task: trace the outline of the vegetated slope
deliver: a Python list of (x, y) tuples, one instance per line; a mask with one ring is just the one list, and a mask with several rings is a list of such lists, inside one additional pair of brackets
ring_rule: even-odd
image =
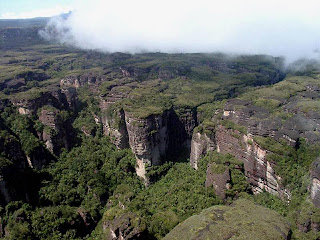
[(45, 27), (50, 18), (35, 18), (33, 19), (15, 19), (11, 20), (1, 19), (0, 22), (0, 50), (16, 49), (27, 46), (38, 44), (45, 43), (38, 33), (39, 30)]

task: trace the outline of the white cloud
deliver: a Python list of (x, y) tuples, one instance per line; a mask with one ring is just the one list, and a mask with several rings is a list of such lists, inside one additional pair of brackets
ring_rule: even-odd
[(125, 0), (119, 1), (94, 0), (78, 2), (79, 3), (67, 21), (55, 20), (50, 23), (50, 27), (55, 26), (58, 30), (64, 30), (59, 34), (61, 42), (68, 42), (85, 49), (99, 49), (112, 52), (119, 51), (136, 52), (141, 50), (152, 51), (177, 52), (207, 52), (220, 51), (236, 53), (258, 53), (276, 55), (285, 55), (290, 61), (299, 57), (309, 57), (314, 55), (314, 50), (320, 47), (320, 19), (318, 11), (320, 7), (320, 2), (315, 0), (304, 1), (280, 0), (259, 1), (253, 0), (226, 0), (222, 1), (204, 0), (191, 1), (183, 0), (164, 0), (160, 1), (144, 0)]
[(61, 6), (57, 5), (57, 6), (50, 8), (41, 9), (37, 9), (32, 11), (16, 13), (17, 12), (9, 12), (3, 13), (0, 17), (0, 19), (23, 19), (39, 17), (50, 17), (58, 15), (63, 13), (67, 13), (72, 10), (71, 6)]

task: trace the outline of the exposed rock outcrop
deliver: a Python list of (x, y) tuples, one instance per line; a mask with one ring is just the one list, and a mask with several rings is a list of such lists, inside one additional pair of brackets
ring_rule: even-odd
[(109, 240), (118, 240), (141, 239), (145, 239), (143, 238), (146, 234), (146, 230), (145, 232), (146, 227), (145, 223), (134, 213), (127, 211), (123, 211), (123, 213), (122, 214), (118, 214), (113, 218), (106, 218), (105, 216), (103, 223), (102, 228), (103, 226), (103, 231), (104, 239)]
[[(263, 107), (260, 107), (247, 100), (235, 99), (229, 100), (226, 104), (223, 110), (223, 118), (230, 120), (240, 125), (247, 127), (249, 133), (253, 135), (268, 137), (271, 137), (278, 140), (282, 138), (287, 141), (288, 144), (295, 147), (300, 138), (305, 138), (310, 143), (320, 142), (320, 137), (318, 133), (320, 129), (320, 113), (310, 110), (300, 109), (301, 102), (297, 100), (298, 97), (302, 98), (305, 102), (319, 98), (319, 91), (316, 91), (309, 87), (306, 91), (302, 91), (299, 95), (287, 100), (285, 99), (271, 99), (268, 101), (274, 101), (278, 104), (283, 106), (281, 110), (283, 115), (284, 114), (288, 115), (283, 119), (275, 115), (270, 113), (270, 111)], [(317, 97), (311, 96), (314, 92)]]
[(201, 157), (205, 156), (208, 152), (213, 151), (216, 149), (216, 145), (214, 133), (211, 128), (209, 132), (204, 132), (194, 131), (192, 138), (191, 145), (190, 163), (193, 168), (197, 169), (198, 167), (198, 161), (199, 161)]
[(228, 129), (220, 124), (216, 130), (216, 135), (217, 151), (223, 153), (229, 153), (235, 156), (239, 160), (243, 161), (244, 165), (245, 174), (248, 179), (249, 183), (253, 186), (253, 191), (256, 193), (262, 192), (264, 190), (273, 194), (278, 195), (285, 198), (290, 198), (290, 193), (279, 184), (280, 177), (275, 174), (275, 163), (267, 159), (267, 155), (272, 153), (260, 147), (253, 139), (250, 135), (243, 134), (236, 130)]
[(319, 232), (320, 230), (320, 209), (313, 206), (311, 202), (307, 201), (303, 203), (301, 209), (299, 209), (299, 213), (297, 219), (297, 226), (299, 231), (303, 233), (307, 233), (311, 231), (315, 233)]
[(105, 136), (110, 136), (112, 142), (119, 148), (126, 148), (130, 147), (135, 155), (137, 160), (137, 174), (148, 182), (145, 175), (149, 166), (162, 164), (164, 156), (176, 155), (180, 154), (182, 149), (186, 147), (190, 149), (190, 145), (192, 132), (196, 124), (196, 120), (195, 113), (189, 110), (178, 116), (174, 109), (169, 109), (160, 114), (152, 114), (146, 117), (138, 117), (128, 111), (124, 111), (121, 107), (117, 107), (116, 103), (101, 100), (100, 107), (103, 111), (101, 119)]
[(320, 208), (320, 158), (313, 163), (311, 171), (311, 177), (310, 196), (313, 203), (316, 207)]
[[(31, 98), (13, 99), (11, 101), (12, 104), (17, 107), (20, 114), (27, 115), (35, 115), (37, 114), (37, 110), (46, 105), (50, 105), (58, 109), (62, 109), (69, 110), (74, 109), (76, 99), (75, 94), (76, 96), (76, 93), (72, 91), (68, 92), (63, 91), (59, 89), (57, 89), (57, 90), (49, 92), (45, 92), (39, 93), (39, 96), (35, 96)], [(67, 93), (68, 95), (65, 94)]]
[(123, 109), (107, 109), (106, 111), (107, 113), (103, 115), (101, 119), (103, 127), (103, 131), (106, 136), (109, 136), (113, 144), (115, 144), (117, 148), (121, 149), (128, 148), (130, 147), (129, 142), (129, 137), (125, 120), (125, 113)]
[[(282, 119), (275, 114), (271, 114), (266, 108), (258, 106), (247, 100), (235, 99), (230, 99), (225, 105), (221, 111), (222, 115), (221, 119), (216, 119), (212, 120), (216, 126), (214, 140), (207, 138), (195, 131), (192, 139), (190, 161), (191, 166), (197, 169), (197, 163), (208, 151), (208, 145), (211, 151), (217, 149), (218, 152), (232, 154), (238, 159), (244, 162), (245, 174), (249, 182), (253, 187), (253, 191), (257, 193), (264, 190), (284, 198), (290, 199), (290, 193), (280, 185), (281, 178), (275, 174), (275, 167), (276, 163), (268, 156), (274, 153), (269, 150), (264, 148), (255, 141), (255, 137), (268, 137), (277, 141), (285, 141), (293, 147), (297, 147), (299, 143), (299, 138), (304, 138), (310, 143), (315, 143), (320, 141), (319, 134), (319, 120), (318, 115), (315, 111), (304, 112), (300, 110), (294, 99), (289, 101), (282, 99), (272, 100), (277, 104), (283, 104), (286, 116)], [(315, 197), (318, 193), (320, 185), (318, 177), (312, 177), (312, 183), (311, 190), (312, 198), (317, 201)], [(307, 89), (305, 92), (299, 93), (302, 97), (309, 96), (313, 90)], [(313, 176), (318, 175), (313, 172)]]
[(269, 240), (279, 239), (287, 240), (291, 239), (291, 233), (290, 226), (281, 215), (274, 211), (258, 205), (257, 205), (247, 200), (241, 199), (236, 201), (231, 206), (214, 206), (204, 210), (199, 215), (195, 215), (182, 222), (166, 235), (165, 240), (175, 240), (186, 239), (195, 240), (210, 239), (214, 240), (237, 239), (251, 239), (253, 240), (260, 239), (262, 235), (264, 240)]
[[(64, 114), (75, 111), (77, 106), (77, 94), (76, 90), (73, 86), (69, 86), (66, 82), (67, 88), (62, 84), (62, 89), (51, 89), (51, 91), (41, 92), (31, 97), (19, 98), (12, 98), (10, 101), (13, 105), (17, 107), (18, 112), (23, 115), (27, 115), (33, 118), (38, 116), (38, 120), (46, 127), (42, 132), (38, 132), (39, 139), (45, 142), (47, 149), (52, 153), (59, 155), (62, 148), (69, 149), (72, 141), (73, 135), (70, 118), (62, 120), (60, 112), (64, 112)], [(40, 168), (47, 163), (42, 162), (45, 155), (44, 150), (39, 148), (38, 151), (31, 156), (28, 155), (29, 165), (33, 167)], [(6, 104), (10, 106), (10, 103)], [(36, 159), (40, 157), (42, 159)]]
[(216, 163), (213, 163), (208, 165), (205, 185), (207, 187), (213, 186), (214, 189), (216, 194), (222, 199), (225, 199), (226, 197), (225, 190), (230, 188), (231, 177), (230, 170), (228, 167), (224, 167), (225, 170), (220, 173), (213, 172), (212, 169)]
[[(72, 135), (73, 135), (72, 128), (71, 129), (70, 119), (62, 119), (61, 114), (59, 110), (51, 107), (42, 108), (40, 112), (39, 121), (45, 126), (46, 126), (41, 134), (41, 140), (44, 141), (47, 148), (50, 152), (58, 155), (63, 147), (64, 148), (69, 149)], [(68, 128), (67, 125), (70, 125)]]
[(152, 115), (144, 119), (132, 117), (127, 112), (125, 115), (125, 120), (128, 133), (129, 140), (129, 144), (131, 148), (137, 159), (137, 172), (138, 176), (145, 178), (146, 168), (147, 166), (156, 165), (160, 165), (162, 162), (162, 158), (167, 152), (169, 142), (168, 125), (168, 119), (171, 111), (166, 111), (161, 115)]

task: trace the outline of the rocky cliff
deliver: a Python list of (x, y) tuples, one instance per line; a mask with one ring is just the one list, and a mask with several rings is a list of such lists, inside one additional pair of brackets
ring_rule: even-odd
[(190, 163), (193, 168), (197, 169), (198, 167), (198, 163), (201, 157), (205, 156), (208, 152), (213, 151), (216, 149), (215, 133), (215, 126), (211, 126), (209, 127), (201, 125), (196, 129), (195, 129), (193, 134), (192, 137), (191, 146)]
[(52, 153), (59, 155), (62, 148), (69, 149), (72, 141), (73, 134), (71, 124), (68, 113), (65, 111), (61, 111), (57, 109), (50, 106), (45, 106), (38, 110), (39, 114), (39, 121), (45, 126), (42, 132), (39, 132), (40, 138), (45, 144), (48, 150)]
[(102, 226), (104, 239), (109, 240), (143, 239), (147, 237), (146, 232), (146, 226), (144, 221), (140, 218), (136, 214), (126, 210), (118, 210), (117, 215), (112, 215), (112, 211), (116, 211), (113, 209), (111, 209), (105, 213)]
[[(302, 79), (290, 78), (269, 88), (261, 89), (246, 93), (243, 97), (228, 100), (218, 111), (213, 112), (208, 120), (213, 127), (208, 127), (206, 122), (201, 123), (194, 132), (192, 139), (191, 148), (190, 163), (192, 167), (197, 168), (200, 159), (210, 151), (216, 150), (221, 153), (230, 153), (244, 163), (244, 172), (255, 193), (266, 191), (286, 199), (290, 199), (290, 193), (281, 185), (282, 179), (275, 171), (278, 159), (286, 155), (285, 149), (289, 147), (298, 149), (301, 139), (305, 139), (310, 144), (315, 144), (320, 142), (319, 135), (319, 110), (316, 106), (319, 97), (318, 92), (317, 81), (313, 79)], [(317, 206), (319, 197), (318, 194), (319, 189), (319, 181), (316, 162), (311, 173), (312, 182), (311, 187), (311, 197)], [(283, 92), (284, 84), (288, 88), (287, 92)], [(209, 137), (207, 133), (212, 133)], [(216, 176), (218, 182), (219, 176)]]
[(226, 199), (226, 190), (230, 189), (231, 187), (231, 175), (230, 170), (228, 166), (220, 166), (220, 171), (217, 171), (219, 165), (216, 164), (216, 163), (212, 163), (208, 165), (207, 169), (205, 186), (208, 187), (213, 186), (214, 189), (216, 194), (222, 199)]
[[(110, 107), (110, 109), (106, 108), (106, 114), (102, 114), (101, 121), (103, 126), (103, 131), (106, 136), (109, 136), (113, 144), (115, 144), (117, 148), (121, 149), (128, 148), (130, 147), (129, 142), (129, 137), (126, 122), (124, 109), (117, 109)], [(99, 124), (100, 120), (97, 120)]]
[(135, 155), (137, 159), (137, 169), (136, 169), (138, 176), (145, 178), (146, 167), (153, 165), (159, 165), (164, 161), (160, 158), (163, 158), (167, 152), (169, 142), (168, 125), (168, 120), (170, 111), (165, 111), (161, 116), (152, 115), (145, 119), (140, 119), (132, 117), (127, 114), (125, 120), (128, 133), (130, 147)]
[(220, 125), (217, 128), (216, 135), (217, 151), (221, 153), (229, 153), (233, 155), (244, 163), (245, 174), (249, 182), (253, 186), (252, 190), (256, 193), (262, 192), (264, 190), (273, 194), (275, 194), (285, 198), (290, 198), (290, 192), (289, 194), (285, 188), (280, 184), (280, 177), (275, 174), (275, 162), (268, 159), (268, 155), (273, 153), (261, 147), (257, 142), (253, 140), (252, 136), (245, 134), (241, 134), (238, 130), (228, 129), (224, 126)]
[(162, 113), (158, 114), (152, 114), (146, 117), (138, 117), (127, 111), (115, 109), (111, 106), (110, 108), (102, 119), (105, 134), (111, 137), (111, 141), (119, 148), (123, 148), (130, 147), (137, 159), (137, 174), (148, 182), (145, 176), (148, 167), (156, 165), (160, 165), (164, 163), (166, 157), (179, 154), (179, 152), (185, 147), (190, 147), (191, 135), (192, 131), (196, 124), (194, 118), (188, 113), (179, 118), (173, 109), (166, 110)]
[(316, 207), (320, 208), (320, 158), (313, 163), (311, 170), (311, 175), (310, 173), (311, 178), (311, 182), (310, 191), (311, 192), (310, 196), (313, 203)]
[[(21, 178), (23, 175), (24, 170), (28, 167), (28, 161), (27, 157), (22, 149), (21, 145), (17, 136), (14, 135), (3, 123), (2, 119), (0, 117), (0, 160), (1, 164), (0, 171), (0, 204), (5, 205), (11, 201), (18, 200), (23, 200), (28, 201), (29, 197), (27, 189), (28, 189), (28, 182), (22, 180)], [(20, 179), (22, 181), (17, 181)]]
[[(190, 165), (196, 169), (200, 159), (209, 152), (215, 150), (219, 153), (223, 153), (224, 154), (229, 153), (231, 154), (244, 163), (244, 171), (249, 183), (253, 186), (253, 191), (257, 193), (266, 190), (266, 191), (286, 198), (290, 197), (289, 193), (279, 184), (280, 177), (276, 175), (274, 170), (275, 166), (274, 162), (268, 159), (267, 155), (273, 153), (265, 149), (264, 149), (253, 139), (253, 135), (247, 134), (244, 128), (239, 127), (237, 130), (235, 126), (233, 126), (233, 130), (230, 126), (225, 126), (221, 124), (217, 124), (214, 131), (214, 137), (208, 138), (206, 133), (202, 133), (196, 132), (192, 139), (192, 143), (190, 159)], [(214, 177), (219, 182), (219, 176)], [(222, 122), (226, 125), (229, 122)], [(213, 177), (209, 174), (210, 178)]]

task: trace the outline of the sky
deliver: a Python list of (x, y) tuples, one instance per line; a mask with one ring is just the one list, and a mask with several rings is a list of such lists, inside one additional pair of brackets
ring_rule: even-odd
[(134, 53), (144, 51), (177, 52), (221, 52), (241, 54), (267, 54), (277, 56), (285, 56), (289, 62), (302, 57), (310, 58), (319, 57), (320, 41), (320, 0), (312, 0), (297, 1), (289, 0), (271, 0), (265, 1), (247, 0), (147, 0), (11, 0), (0, 0), (0, 17), (20, 18), (55, 15), (72, 10), (72, 14), (67, 20), (57, 17), (52, 19), (41, 35), (48, 40), (54, 39), (58, 41), (85, 49), (94, 49), (109, 52), (117, 51)]
[(9, 19), (24, 18), (45, 17), (49, 17), (61, 14), (62, 13), (66, 13), (73, 9), (73, 5), (74, 7), (76, 2), (75, 0), (0, 0), (0, 19)]

